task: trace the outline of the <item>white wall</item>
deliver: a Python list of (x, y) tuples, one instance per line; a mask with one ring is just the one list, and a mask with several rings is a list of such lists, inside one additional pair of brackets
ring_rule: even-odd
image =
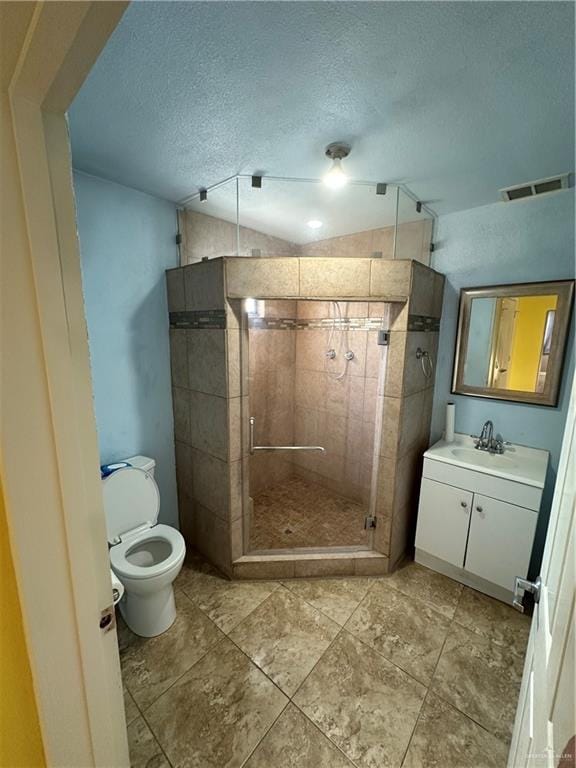
[(431, 438), (433, 442), (442, 436), (446, 400), (456, 401), (456, 432), (477, 434), (485, 420), (492, 419), (496, 430), (511, 442), (550, 450), (550, 465), (532, 567), (537, 567), (543, 545), (563, 434), (574, 367), (574, 317), (563, 374), (558, 406), (554, 408), (455, 395), (450, 395), (460, 288), (464, 287), (573, 278), (575, 273), (574, 212), (574, 191), (570, 190), (541, 198), (511, 203), (498, 203), (440, 217), (432, 267), (446, 275), (443, 315), (441, 323)]

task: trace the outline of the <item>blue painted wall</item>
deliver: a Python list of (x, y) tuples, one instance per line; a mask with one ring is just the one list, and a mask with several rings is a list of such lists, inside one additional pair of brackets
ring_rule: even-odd
[(450, 399), (456, 402), (455, 431), (463, 433), (477, 433), (486, 419), (492, 419), (498, 432), (511, 442), (550, 450), (550, 463), (543, 504), (543, 509), (538, 526), (531, 571), (539, 566), (546, 530), (574, 371), (574, 315), (558, 405), (554, 408), (505, 402), (450, 394), (460, 288), (506, 283), (574, 278), (574, 191), (570, 190), (538, 199), (511, 203), (499, 203), (439, 217), (437, 233), (438, 250), (434, 252), (433, 267), (446, 275), (443, 315), (441, 323), (432, 426), (432, 441), (438, 440), (443, 432), (446, 402)]
[(178, 525), (167, 305), (164, 269), (177, 266), (177, 253), (174, 239), (176, 231), (176, 212), (173, 204), (113, 183), (77, 173), (74, 177), (84, 293), (87, 319), (96, 416), (101, 462), (108, 463), (136, 454), (149, 455), (157, 460), (156, 475), (161, 495), (160, 521), (174, 526)]

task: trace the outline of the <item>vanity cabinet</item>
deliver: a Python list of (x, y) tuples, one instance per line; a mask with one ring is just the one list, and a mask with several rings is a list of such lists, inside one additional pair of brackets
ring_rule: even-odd
[(526, 578), (536, 529), (537, 512), (519, 506), (480, 495), (474, 495), (466, 555), (463, 567), (472, 573), (512, 591), (516, 575)]
[(432, 480), (423, 477), (421, 489), (416, 540), (416, 546), (445, 561), (459, 567), (463, 567), (469, 527), (469, 513), (472, 506), (473, 495), (471, 492)]
[[(542, 494), (547, 455), (544, 451), (538, 452), (546, 455), (543, 474), (537, 485), (506, 478), (504, 473), (495, 474), (465, 465), (462, 461), (456, 464), (432, 458), (436, 446), (426, 452), (421, 486), (415, 546), (416, 550), (415, 561), (506, 602), (512, 602), (515, 576), (527, 577)], [(487, 468), (491, 468), (491, 459), (482, 457)], [(493, 466), (498, 467), (497, 456)]]

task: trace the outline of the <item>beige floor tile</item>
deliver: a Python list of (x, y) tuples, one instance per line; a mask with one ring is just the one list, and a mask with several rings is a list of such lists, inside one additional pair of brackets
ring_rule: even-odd
[(123, 690), (126, 724), (129, 725), (141, 714), (132, 696), (124, 684)]
[(506, 768), (508, 750), (507, 745), (430, 692), (423, 707), (406, 756), (402, 768)]
[(292, 696), (339, 631), (339, 626), (307, 603), (297, 597), (284, 587), (280, 587), (258, 608), (243, 622), (230, 633), (230, 637), (287, 695)]
[(235, 645), (225, 638), (151, 706), (146, 715), (151, 728), (174, 768), (239, 768), (251, 753), (289, 701), (281, 692)]
[(127, 731), (128, 737), (131, 768), (170, 768), (169, 763), (145, 721), (141, 715), (129, 725)]
[(244, 582), (228, 580), (211, 566), (199, 558), (194, 558), (185, 564), (176, 582), (185, 595), (202, 609), (219, 628), (227, 634), (266, 599), (279, 585), (275, 582)]
[(453, 622), (451, 627), (432, 682), (430, 689), (498, 737), (510, 740), (523, 669), (523, 657)]
[(379, 581), (372, 589), (356, 610), (346, 625), (346, 629), (425, 685), (429, 685), (450, 626), (450, 620), (424, 602), (407, 596), (392, 588), (387, 581)]
[(353, 768), (353, 764), (291, 703), (284, 711), (245, 765), (245, 768)]
[(360, 602), (365, 596), (374, 581), (370, 579), (346, 579), (341, 578), (323, 579), (319, 578), (307, 580), (300, 579), (284, 582), (284, 585), (299, 597), (312, 605), (340, 625), (344, 625)]
[(467, 587), (464, 588), (454, 619), (458, 623), (469, 629), (487, 637), (493, 641), (523, 656), (525, 655), (532, 620), (528, 616), (521, 614), (510, 606)]
[(391, 768), (400, 766), (427, 690), (391, 663), (344, 630), (322, 658), (294, 698), (294, 703), (356, 764), (362, 768)]
[(140, 709), (144, 710), (207, 652), (216, 643), (224, 636), (218, 629), (182, 592), (176, 591), (175, 596), (176, 600), (177, 616), (175, 621), (168, 631), (154, 638), (141, 638), (129, 632), (130, 637), (121, 650), (121, 660), (123, 680)]
[(397, 589), (408, 596), (415, 597), (429, 604), (449, 618), (453, 618), (463, 587), (462, 585), (436, 572), (412, 562), (401, 568), (386, 580)]

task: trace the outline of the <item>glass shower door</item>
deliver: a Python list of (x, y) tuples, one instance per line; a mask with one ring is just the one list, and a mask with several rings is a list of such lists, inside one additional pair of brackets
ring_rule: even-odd
[(249, 552), (356, 549), (371, 549), (370, 524), (378, 383), (381, 349), (377, 343), (379, 318), (367, 302), (333, 302), (302, 300), (247, 300), (244, 313), (244, 342), (247, 361), (248, 410), (244, 412), (249, 434), (250, 453), (244, 481), (248, 485), (244, 499), (249, 506)]

